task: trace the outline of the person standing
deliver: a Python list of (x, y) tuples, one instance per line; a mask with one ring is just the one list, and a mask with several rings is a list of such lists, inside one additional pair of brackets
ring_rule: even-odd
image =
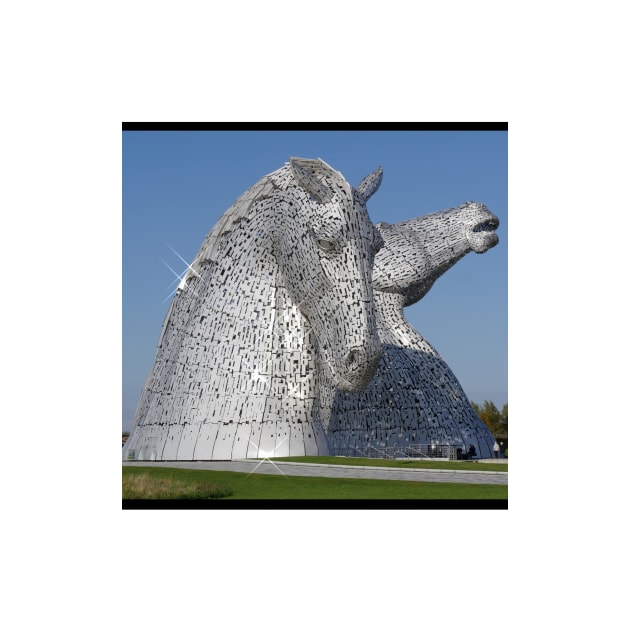
[(499, 445), (495, 439), (495, 442), (493, 448), (494, 453), (494, 457), (498, 459), (499, 457), (499, 453), (500, 449)]

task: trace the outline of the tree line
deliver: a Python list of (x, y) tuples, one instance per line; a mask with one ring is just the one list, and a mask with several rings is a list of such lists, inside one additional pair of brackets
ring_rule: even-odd
[(471, 404), (478, 416), (488, 427), (496, 439), (508, 439), (508, 403), (504, 404), (500, 412), (492, 401), (485, 400), (482, 406), (472, 401)]

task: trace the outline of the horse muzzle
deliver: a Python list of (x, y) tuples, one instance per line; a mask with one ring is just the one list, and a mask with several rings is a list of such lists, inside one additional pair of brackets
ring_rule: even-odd
[(380, 343), (376, 343), (368, 346), (358, 347), (351, 348), (341, 360), (337, 370), (338, 382), (338, 388), (342, 391), (349, 393), (363, 391), (375, 375), (378, 365), (382, 355), (382, 349)]
[(476, 253), (484, 253), (489, 249), (495, 246), (498, 242), (499, 238), (495, 231), (499, 225), (499, 219), (483, 206), (481, 206), (482, 210), (481, 215), (473, 226), (469, 228), (467, 235), (467, 239), (472, 250)]

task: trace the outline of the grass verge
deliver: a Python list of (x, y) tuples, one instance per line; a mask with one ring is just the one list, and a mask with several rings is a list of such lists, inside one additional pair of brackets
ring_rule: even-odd
[(227, 500), (238, 499), (398, 499), (410, 500), (427, 499), (432, 500), (508, 499), (507, 485), (450, 483), (354, 479), (322, 478), (258, 474), (136, 466), (124, 466), (122, 470), (123, 478), (123, 499), (156, 498), (151, 496), (130, 495), (125, 488), (131, 488), (138, 477), (145, 477), (159, 484), (166, 480), (181, 494), (161, 498), (194, 498), (186, 488), (196, 484), (207, 484), (224, 488), (228, 487), (233, 492), (223, 498)]
[(123, 471), (123, 479), (122, 483), (123, 499), (215, 499), (228, 497), (233, 493), (232, 489), (228, 486), (204, 479), (187, 479), (179, 478), (176, 471), (171, 470), (169, 475), (154, 475), (147, 471), (129, 475)]

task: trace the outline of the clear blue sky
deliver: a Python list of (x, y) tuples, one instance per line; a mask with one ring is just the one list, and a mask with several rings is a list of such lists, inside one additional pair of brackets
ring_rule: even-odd
[(173, 250), (188, 262), (194, 257), (208, 231), (233, 201), (260, 177), (281, 167), (291, 157), (321, 158), (344, 175), (354, 186), (380, 164), (384, 170), (383, 183), (367, 205), (373, 222), (395, 222), (452, 207), (469, 200), (486, 204), (500, 219), (498, 246), (481, 255), (470, 253), (437, 281), (425, 298), (405, 311), (407, 319), (444, 357), (472, 401), (493, 400), (499, 408), (508, 401), (507, 346), (508, 213), (507, 131), (124, 131), (123, 138), (123, 380), (122, 412), (123, 430), (129, 430), (140, 394), (153, 362), (159, 333), (176, 279), (165, 263), (181, 275), (186, 267)]

